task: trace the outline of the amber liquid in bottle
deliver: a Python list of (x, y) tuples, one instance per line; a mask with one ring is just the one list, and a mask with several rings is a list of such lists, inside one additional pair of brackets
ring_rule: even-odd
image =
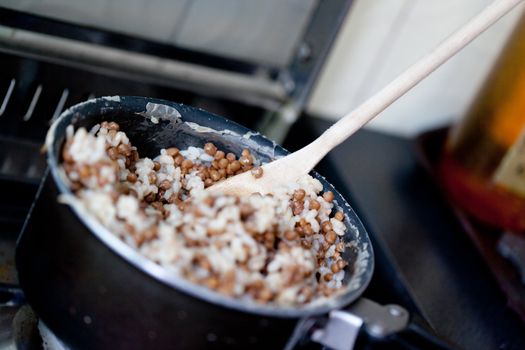
[(515, 232), (525, 233), (525, 15), (521, 20), (506, 45), (499, 59), (465, 118), (450, 132), (440, 166), (440, 174), (454, 201), (465, 210), (487, 224)]

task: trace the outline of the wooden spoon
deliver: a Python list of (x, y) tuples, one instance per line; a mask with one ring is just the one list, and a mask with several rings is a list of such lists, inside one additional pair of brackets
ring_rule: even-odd
[(349, 137), (368, 122), (450, 58), (523, 0), (496, 0), (427, 55), (414, 64), (372, 97), (334, 124), (315, 140), (303, 148), (287, 156), (264, 165), (262, 177), (257, 178), (248, 171), (211, 186), (207, 190), (213, 193), (221, 193), (237, 195), (245, 195), (258, 192), (262, 194), (271, 193), (274, 188), (297, 181), (301, 176), (310, 172), (313, 168), (327, 153)]

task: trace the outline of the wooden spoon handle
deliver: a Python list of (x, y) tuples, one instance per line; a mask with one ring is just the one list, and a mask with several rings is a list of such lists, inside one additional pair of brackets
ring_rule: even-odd
[(461, 28), (449, 37), (431, 52), (410, 67), (381, 90), (354, 110), (346, 115), (322, 134), (315, 142), (315, 153), (319, 152), (320, 159), (329, 151), (345, 140), (409, 90), (459, 51), (513, 8), (524, 0), (496, 0)]

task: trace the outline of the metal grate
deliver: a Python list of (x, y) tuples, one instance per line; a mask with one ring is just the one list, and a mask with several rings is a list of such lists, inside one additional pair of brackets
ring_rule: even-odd
[(131, 77), (125, 79), (45, 62), (12, 54), (0, 53), (1, 68), (0, 73), (0, 178), (36, 182), (40, 179), (45, 169), (45, 163), (39, 151), (50, 123), (60, 115), (67, 107), (99, 96), (116, 95), (131, 95), (157, 97), (197, 106), (228, 117), (252, 127), (265, 111), (260, 108), (215, 98), (208, 98), (186, 91), (147, 84)]

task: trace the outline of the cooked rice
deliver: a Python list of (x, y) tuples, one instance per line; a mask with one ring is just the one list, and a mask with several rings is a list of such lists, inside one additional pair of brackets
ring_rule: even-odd
[(191, 281), (235, 298), (247, 298), (262, 303), (292, 306), (305, 304), (315, 299), (332, 295), (341, 290), (345, 264), (341, 257), (345, 247), (343, 236), (346, 230), (344, 222), (335, 218), (334, 205), (328, 196), (322, 196), (322, 183), (306, 174), (297, 182), (275, 190), (272, 195), (255, 194), (243, 197), (224, 195), (209, 195), (204, 189), (225, 178), (253, 168), (259, 163), (247, 149), (240, 157), (217, 150), (213, 144), (207, 144), (202, 148), (193, 147), (180, 151), (174, 148), (162, 149), (154, 159), (140, 158), (137, 150), (115, 122), (103, 122), (87, 132), (83, 127), (74, 131), (72, 125), (68, 127), (62, 165), (73, 190), (83, 206), (108, 229), (141, 254), (171, 271)]

